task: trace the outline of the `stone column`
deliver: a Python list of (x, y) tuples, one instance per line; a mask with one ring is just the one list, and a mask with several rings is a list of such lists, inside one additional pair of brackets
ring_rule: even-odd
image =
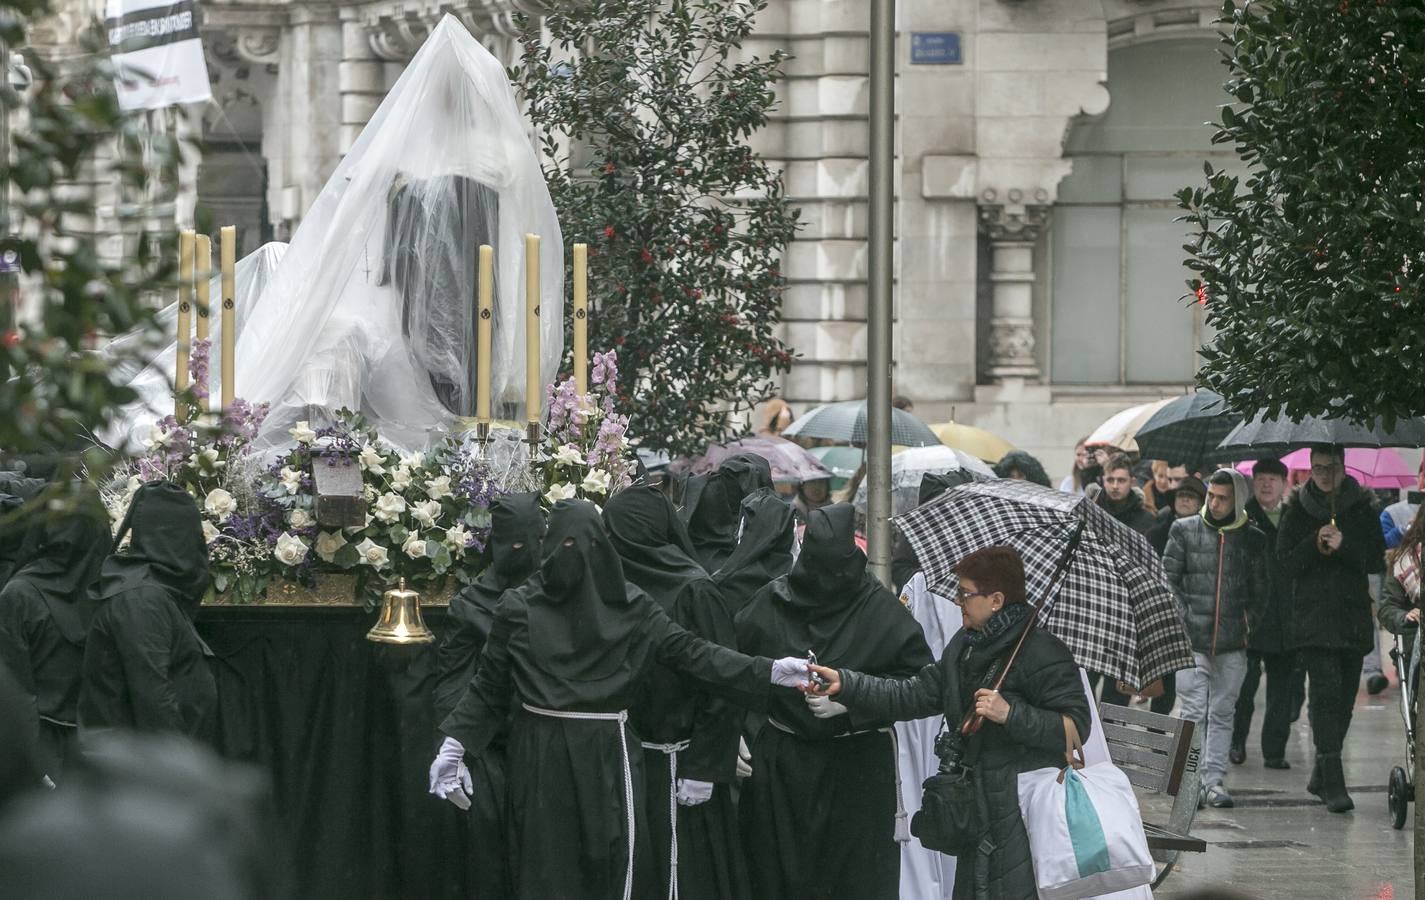
[[(981, 229), (989, 241), (991, 262), (989, 277), (992, 299), (989, 345), (989, 374), (998, 384), (1013, 379), (1036, 383), (1040, 378), (1035, 351), (1035, 325), (1033, 313), (1033, 299), (1035, 247), (1048, 217), (1048, 205), (1019, 205), (1023, 199), (1018, 190), (1011, 190), (1006, 197), (1011, 206), (988, 202), (980, 206)], [(999, 200), (997, 192), (990, 188), (981, 197), (987, 201)]]
[(341, 11), (342, 57), (339, 66), (338, 85), (341, 101), (341, 122), (340, 151), (343, 155), (348, 151), (383, 99), (386, 91), (384, 62), (373, 49), (368, 28), (361, 20), (359, 10), (353, 7), (342, 7)]

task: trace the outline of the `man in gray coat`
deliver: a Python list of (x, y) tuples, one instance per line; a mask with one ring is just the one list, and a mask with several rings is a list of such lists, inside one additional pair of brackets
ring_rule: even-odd
[(1182, 717), (1194, 721), (1203, 732), (1203, 756), (1200, 769), (1204, 803), (1219, 808), (1232, 807), (1233, 799), (1222, 783), (1227, 767), (1236, 704), (1247, 666), (1246, 646), (1251, 622), (1256, 619), (1267, 597), (1265, 539), (1261, 531), (1250, 524), (1245, 507), (1252, 493), (1243, 474), (1224, 468), (1209, 478), (1207, 502), (1199, 516), (1176, 520), (1170, 530), (1163, 563), (1168, 580), (1180, 604), (1192, 645), (1195, 667), (1178, 671), (1176, 679)]

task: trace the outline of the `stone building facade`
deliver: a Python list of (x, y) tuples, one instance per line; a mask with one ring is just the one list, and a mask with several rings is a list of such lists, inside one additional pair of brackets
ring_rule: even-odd
[[(1183, 234), (1171, 196), (1201, 179), (1203, 159), (1232, 162), (1210, 143), (1209, 120), (1223, 97), (1213, 21), (1219, 6), (1204, 0), (898, 0), (898, 23), (895, 391), (914, 400), (919, 416), (985, 426), (1039, 455), (1056, 476), (1066, 469), (1075, 439), (1124, 406), (1187, 390), (1203, 334), (1202, 310), (1184, 300)], [(207, 153), (189, 169), (188, 205), (179, 202), (178, 218), (205, 226), (238, 222), (242, 252), (288, 236), (429, 29), (449, 11), (501, 59), (512, 62), (517, 52), (513, 15), (575, 0), (370, 0), (361, 4), (304, 0), (205, 0), (201, 5), (215, 103), (188, 112), (186, 126), (203, 133)], [(868, 3), (864, 0), (769, 0), (748, 52), (785, 48), (792, 54), (775, 121), (755, 139), (760, 152), (784, 163), (788, 192), (804, 209), (805, 228), (787, 253), (786, 338), (801, 355), (783, 386), (797, 412), (819, 402), (865, 396)], [(88, 13), (76, 8), (36, 32), (36, 44), (61, 47)]]

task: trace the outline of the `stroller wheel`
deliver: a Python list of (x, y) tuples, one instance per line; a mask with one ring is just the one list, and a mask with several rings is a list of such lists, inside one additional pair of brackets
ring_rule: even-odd
[(1393, 828), (1399, 830), (1403, 828), (1407, 818), (1411, 787), (1408, 782), (1404, 769), (1397, 766), (1391, 770), (1388, 785), (1388, 808), (1391, 814)]

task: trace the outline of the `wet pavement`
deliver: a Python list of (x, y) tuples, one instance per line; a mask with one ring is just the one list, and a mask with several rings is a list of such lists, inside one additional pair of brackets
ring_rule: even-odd
[[(1305, 708), (1294, 726), (1288, 748), (1289, 772), (1264, 769), (1257, 743), (1265, 694), (1260, 694), (1246, 764), (1229, 768), (1226, 785), (1236, 799), (1235, 809), (1199, 811), (1192, 832), (1209, 843), (1206, 854), (1185, 854), (1155, 895), (1160, 900), (1185, 897), (1204, 888), (1227, 887), (1246, 896), (1271, 900), (1401, 900), (1414, 896), (1412, 867), (1414, 804), (1403, 830), (1393, 830), (1387, 806), (1386, 784), (1391, 767), (1402, 764), (1405, 756), (1404, 727), (1398, 706), (1399, 692), (1391, 673), (1392, 686), (1376, 697), (1360, 690), (1344, 754), (1348, 788), (1357, 808), (1349, 814), (1331, 814), (1305, 789), (1313, 755)], [(1145, 801), (1144, 818), (1158, 819)]]

